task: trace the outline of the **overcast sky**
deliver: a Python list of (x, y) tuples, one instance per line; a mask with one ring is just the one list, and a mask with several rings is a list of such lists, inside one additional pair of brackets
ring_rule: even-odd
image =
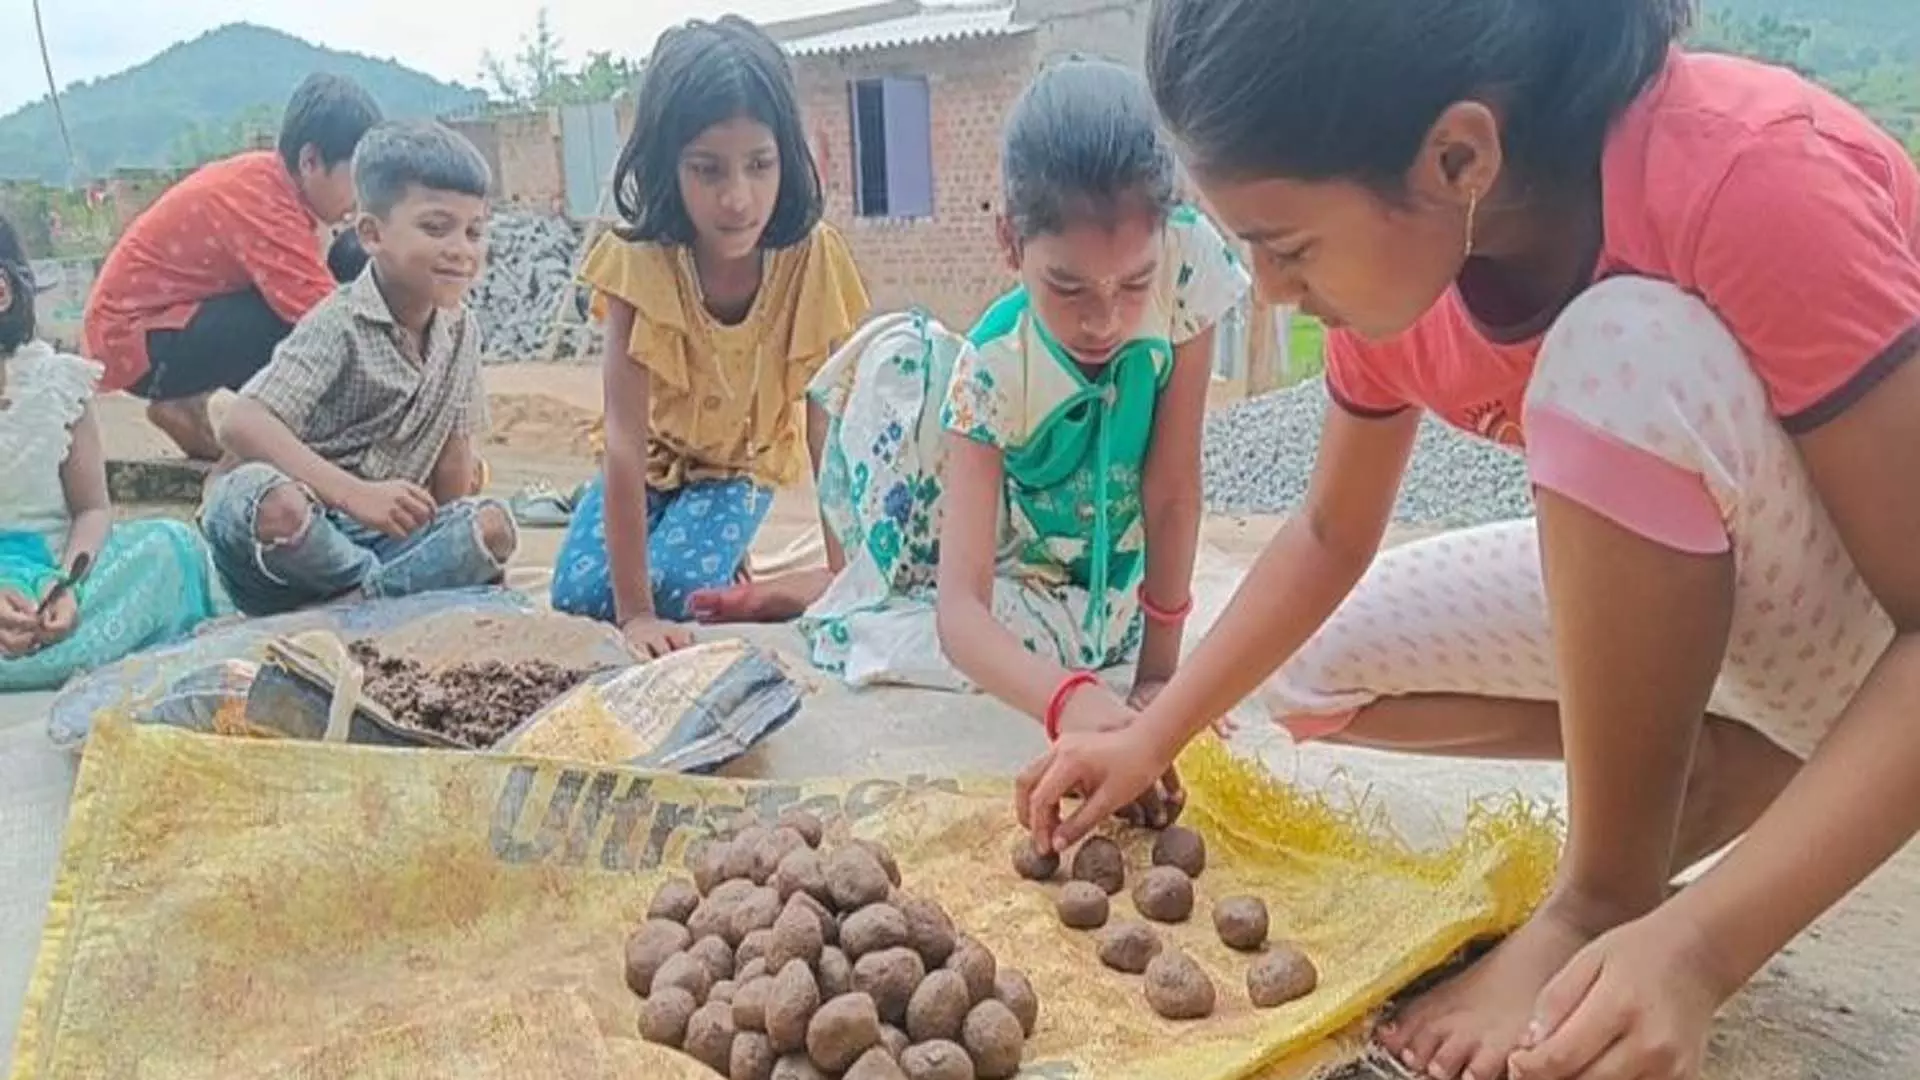
[[(510, 54), (536, 20), (542, 0), (40, 0), (58, 85), (111, 74), (144, 61), (169, 46), (229, 23), (244, 21), (275, 28), (332, 48), (393, 59), (442, 79), (476, 86), (483, 52)], [(764, 21), (856, 6), (861, 0), (549, 0), (544, 4), (569, 56), (576, 59), (589, 50), (603, 49), (626, 55), (643, 55), (663, 28), (691, 17), (713, 17), (730, 10)], [(45, 84), (29, 0), (0, 1), (0, 115), (45, 94)]]

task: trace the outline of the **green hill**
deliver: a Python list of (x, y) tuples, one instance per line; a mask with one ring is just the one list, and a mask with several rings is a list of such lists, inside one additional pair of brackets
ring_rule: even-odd
[(1705, 47), (1746, 54), (1795, 67), (1815, 77), (1861, 107), (1920, 152), (1920, 4), (1911, 0), (1705, 0), (1703, 18), (1694, 40)]
[(1876, 66), (1883, 62), (1920, 62), (1920, 4), (1895, 0), (1704, 0), (1703, 6), (1708, 13), (1722, 12), (1754, 21), (1770, 15), (1782, 21), (1802, 25), (1811, 31), (1804, 60), (1810, 68), (1859, 68)]
[[(171, 47), (144, 63), (113, 76), (73, 85), (63, 91), (62, 102), (84, 172), (95, 177), (121, 167), (163, 167), (187, 164), (233, 148), (249, 129), (276, 130), (279, 111), (300, 80), (315, 71), (339, 74), (359, 81), (392, 116), (431, 115), (468, 107), (483, 98), (479, 91), (441, 82), (393, 62), (321, 48), (284, 33), (248, 24), (233, 24)], [(0, 178), (66, 183), (70, 174), (51, 106), (44, 99), (0, 118)]]

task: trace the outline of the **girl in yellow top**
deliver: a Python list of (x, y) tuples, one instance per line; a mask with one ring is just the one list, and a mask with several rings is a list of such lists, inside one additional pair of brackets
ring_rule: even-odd
[(555, 568), (551, 601), (561, 611), (614, 621), (642, 655), (657, 655), (687, 644), (691, 596), (732, 582), (771, 503), (773, 488), (799, 480), (810, 456), (817, 469), (820, 423), (806, 424), (804, 391), (837, 342), (848, 336), (868, 311), (869, 299), (842, 236), (823, 222), (818, 172), (806, 143), (790, 69), (778, 46), (753, 24), (731, 15), (712, 23), (692, 22), (663, 35), (645, 70), (633, 133), (616, 167), (616, 204), (624, 223), (596, 244), (583, 271), (605, 325), (606, 452), (603, 475), (592, 483), (574, 513)]

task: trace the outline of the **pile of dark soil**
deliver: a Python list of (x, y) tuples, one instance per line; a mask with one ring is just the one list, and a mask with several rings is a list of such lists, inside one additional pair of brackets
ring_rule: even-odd
[(398, 723), (437, 733), (477, 750), (489, 747), (512, 728), (587, 679), (592, 672), (537, 659), (502, 661), (496, 659), (431, 668), (415, 660), (386, 655), (373, 643), (363, 640), (349, 644), (349, 655), (366, 670), (364, 693), (385, 707)]

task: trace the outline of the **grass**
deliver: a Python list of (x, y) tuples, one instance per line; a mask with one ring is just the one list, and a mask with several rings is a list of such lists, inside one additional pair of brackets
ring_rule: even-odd
[(1289, 349), (1288, 368), (1283, 377), (1283, 385), (1291, 385), (1320, 375), (1324, 368), (1325, 328), (1320, 322), (1310, 316), (1294, 313), (1289, 328)]

